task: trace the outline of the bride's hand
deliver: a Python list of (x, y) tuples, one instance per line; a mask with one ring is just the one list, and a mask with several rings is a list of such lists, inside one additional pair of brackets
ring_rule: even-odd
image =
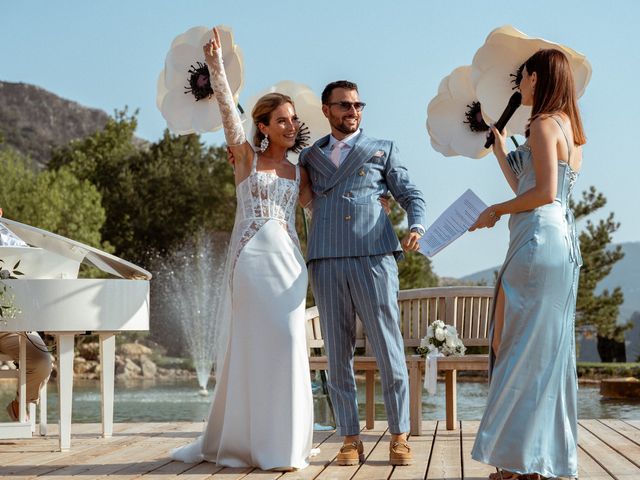
[(500, 216), (496, 214), (495, 208), (494, 206), (490, 206), (481, 213), (476, 221), (469, 229), (469, 231), (473, 231), (480, 228), (492, 228), (497, 222), (500, 218)]
[(205, 56), (205, 60), (208, 64), (214, 58), (216, 54), (216, 50), (221, 49), (221, 44), (219, 34), (217, 27), (214, 27), (212, 30), (213, 36), (212, 34), (212, 39), (203, 46), (203, 51)]

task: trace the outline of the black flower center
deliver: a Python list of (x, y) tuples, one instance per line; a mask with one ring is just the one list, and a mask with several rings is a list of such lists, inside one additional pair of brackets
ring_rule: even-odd
[(466, 121), (462, 122), (469, 125), (469, 129), (473, 132), (485, 132), (489, 130), (489, 126), (484, 122), (481, 111), (481, 107), (480, 102), (475, 101), (468, 105), (465, 114)]
[(189, 76), (188, 80), (188, 84), (185, 88), (185, 94), (191, 93), (195, 98), (197, 102), (202, 99), (209, 98), (213, 95), (214, 92), (211, 86), (209, 71), (207, 65), (197, 61), (197, 66), (191, 65), (188, 72)]
[(290, 150), (296, 153), (300, 153), (302, 149), (308, 146), (310, 137), (310, 131), (308, 127), (307, 127), (305, 123), (301, 123), (295, 141), (294, 145)]
[(526, 64), (522, 64), (516, 71), (515, 73), (510, 74), (511, 80), (510, 80), (513, 85), (512, 90), (514, 90), (518, 89), (522, 80), (523, 76), (523, 70)]

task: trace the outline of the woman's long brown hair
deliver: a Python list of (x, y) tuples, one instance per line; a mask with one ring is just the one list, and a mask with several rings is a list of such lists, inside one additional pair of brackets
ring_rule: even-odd
[[(528, 74), (537, 73), (537, 80), (533, 97), (532, 114), (529, 121), (529, 126), (536, 117), (562, 112), (567, 115), (571, 124), (574, 144), (579, 145), (585, 144), (586, 140), (577, 103), (574, 78), (568, 59), (564, 53), (555, 49), (544, 49), (538, 51), (527, 60), (524, 65)], [(527, 125), (526, 136), (529, 137), (529, 127)]]

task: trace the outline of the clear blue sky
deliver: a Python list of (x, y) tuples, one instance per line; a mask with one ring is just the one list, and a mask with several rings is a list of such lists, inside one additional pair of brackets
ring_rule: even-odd
[[(166, 124), (155, 105), (156, 80), (173, 37), (193, 26), (223, 24), (231, 26), (245, 57), (245, 83), (240, 102), (281, 80), (291, 80), (307, 84), (319, 94), (327, 82), (345, 77), (359, 83), (361, 98), (367, 103), (362, 126), (369, 135), (395, 140), (416, 184), (422, 189), (426, 197), (430, 222), (463, 191), (472, 187), (488, 204), (511, 198), (493, 155), (476, 161), (460, 157), (444, 158), (430, 147), (425, 125), (427, 103), (435, 95), (439, 81), (457, 66), (470, 63), (475, 52), (492, 29), (508, 23), (530, 35), (562, 43), (586, 54), (593, 66), (593, 76), (581, 103), (588, 139), (584, 152), (584, 169), (576, 189), (580, 191), (594, 185), (608, 197), (607, 212), (613, 210), (622, 225), (614, 241), (640, 241), (639, 203), (640, 165), (634, 127), (638, 120), (637, 87), (640, 70), (640, 40), (636, 33), (640, 16), (640, 2), (632, 0), (603, 2), (594, 0), (517, 2), (507, 1), (476, 2), (459, 0), (369, 1), (201, 1), (135, 0), (123, 1), (34, 0), (26, 2), (0, 1), (0, 80), (36, 84), (61, 96), (110, 113), (125, 106), (140, 110), (138, 135), (152, 141), (159, 138)], [(509, 236), (504, 219), (496, 228), (467, 235), (434, 258), (435, 272), (442, 276), (460, 276), (502, 263)], [(221, 133), (204, 135), (206, 142), (223, 143)]]

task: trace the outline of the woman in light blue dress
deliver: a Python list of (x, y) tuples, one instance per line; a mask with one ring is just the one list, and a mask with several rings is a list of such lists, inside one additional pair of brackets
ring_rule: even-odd
[(582, 146), (586, 141), (578, 109), (572, 72), (566, 56), (556, 49), (539, 50), (525, 62), (519, 87), (523, 105), (532, 105), (532, 113), (526, 133), (527, 142), (507, 155), (505, 147), (505, 135), (491, 127), (495, 136), (494, 151), (507, 181), (516, 194), (514, 199), (487, 207), (471, 229), (492, 227), (502, 215), (509, 214), (510, 243), (504, 264), (497, 278), (491, 335), (490, 384), (487, 404), (472, 452), (473, 459), (495, 466), (498, 470), (490, 479), (537, 479), (556, 476), (577, 477), (577, 385), (574, 330), (575, 305), (581, 259), (573, 216), (569, 206), (569, 197), (581, 166)]

